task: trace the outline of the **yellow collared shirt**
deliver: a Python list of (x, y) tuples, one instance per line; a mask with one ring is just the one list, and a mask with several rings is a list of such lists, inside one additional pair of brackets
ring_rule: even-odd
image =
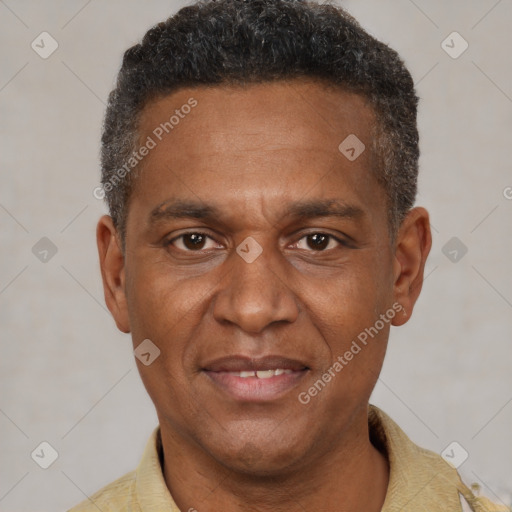
[[(386, 452), (390, 468), (389, 484), (382, 512), (511, 512), (510, 508), (493, 504), (484, 497), (476, 497), (461, 480), (456, 470), (439, 455), (415, 445), (392, 419), (377, 407), (369, 405), (369, 428), (372, 441)], [(130, 472), (108, 485), (68, 512), (180, 512), (173, 500), (164, 480), (159, 455), (162, 446), (158, 426), (150, 437), (139, 465), (135, 471)]]

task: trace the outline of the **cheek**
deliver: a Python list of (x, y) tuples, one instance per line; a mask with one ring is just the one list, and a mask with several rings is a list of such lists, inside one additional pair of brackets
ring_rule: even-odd
[(127, 294), (128, 307), (134, 335), (141, 336), (167, 339), (175, 331), (184, 332), (203, 303), (207, 285), (198, 279), (180, 280), (175, 270), (164, 263), (153, 263), (149, 265), (140, 265), (130, 278)]
[[(378, 377), (385, 356), (391, 319), (391, 315), (386, 322), (379, 316), (387, 311), (376, 297), (361, 287), (355, 288), (346, 287), (345, 292), (333, 295), (329, 305), (329, 312), (319, 311), (314, 321), (321, 336), (328, 348), (329, 356), (324, 363), (324, 367), (317, 372), (313, 381), (318, 383), (318, 379), (329, 382), (327, 394), (322, 391), (322, 397), (318, 405), (331, 411), (333, 403), (344, 404), (345, 410), (349, 410), (364, 398), (369, 398)], [(332, 421), (339, 421), (333, 417)]]
[(366, 265), (353, 265), (351, 269), (343, 270), (327, 280), (315, 284), (309, 283), (308, 302), (310, 309), (314, 314), (316, 321), (339, 334), (343, 333), (343, 338), (354, 336), (362, 329), (371, 325), (386, 308), (391, 297), (392, 287), (384, 280), (376, 262)]
[(175, 408), (179, 394), (189, 387), (190, 371), (198, 346), (196, 341), (200, 339), (199, 331), (208, 311), (210, 296), (209, 292), (214, 289), (216, 276), (215, 272), (195, 278), (180, 279), (179, 271), (172, 269), (165, 263), (154, 263), (141, 266), (132, 275), (128, 302), (134, 349), (142, 340), (149, 339), (161, 350), (158, 359), (148, 367), (139, 364), (140, 373), (146, 387), (153, 400), (173, 402)]
[(199, 279), (183, 281), (176, 280), (176, 273), (160, 265), (141, 265), (131, 277), (127, 297), (132, 329), (132, 341), (135, 349), (143, 340), (148, 339), (158, 347), (159, 355), (150, 365), (146, 365), (137, 360), (138, 369), (143, 383), (158, 411), (167, 411), (166, 416), (167, 420), (172, 421), (178, 426), (182, 416), (198, 414), (194, 407), (194, 401), (185, 395), (191, 391), (184, 362), (194, 345), (191, 341), (195, 338), (194, 332), (204, 311), (204, 286), (199, 283)]
[[(395, 313), (391, 308), (391, 287), (384, 271), (384, 265), (379, 265), (379, 261), (365, 261), (361, 257), (361, 265), (354, 264), (349, 272), (348, 268), (323, 284), (309, 289), (308, 296), (309, 314), (318, 331), (328, 348), (330, 355), (323, 370), (335, 375), (332, 393), (345, 399), (349, 396), (358, 396), (371, 393), (384, 358), (392, 318)], [(383, 321), (380, 316), (388, 314)]]

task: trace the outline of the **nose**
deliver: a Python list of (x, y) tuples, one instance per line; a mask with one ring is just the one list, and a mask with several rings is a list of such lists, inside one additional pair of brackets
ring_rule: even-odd
[(288, 284), (290, 277), (286, 275), (283, 262), (279, 261), (279, 256), (270, 249), (264, 249), (257, 259), (251, 262), (244, 260), (238, 253), (234, 252), (229, 257), (230, 270), (226, 276), (221, 290), (217, 294), (213, 310), (214, 319), (222, 323), (228, 323), (234, 324), (247, 333), (256, 334), (260, 333), (271, 324), (278, 322), (286, 322), (291, 323), (297, 320), (299, 312), (296, 297)]

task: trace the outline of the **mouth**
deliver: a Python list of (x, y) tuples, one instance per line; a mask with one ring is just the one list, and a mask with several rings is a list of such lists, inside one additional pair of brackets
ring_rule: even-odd
[(293, 374), (294, 370), (278, 368), (279, 369), (271, 369), (254, 371), (248, 370), (243, 370), (239, 372), (224, 372), (230, 374), (230, 375), (242, 378), (247, 378), (256, 377), (259, 379), (266, 379), (285, 374)]
[(216, 388), (236, 401), (251, 402), (263, 402), (276, 400), (289, 392), (299, 384), (310, 370), (308, 366), (297, 360), (274, 356), (270, 356), (256, 359), (243, 356), (235, 356), (220, 359), (206, 365), (202, 370)]

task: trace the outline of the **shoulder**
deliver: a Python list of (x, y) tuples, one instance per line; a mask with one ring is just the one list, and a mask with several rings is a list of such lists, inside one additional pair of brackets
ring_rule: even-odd
[(136, 476), (136, 471), (131, 471), (104, 487), (67, 512), (98, 512), (99, 509), (103, 512), (139, 512), (140, 508), (137, 502), (135, 490)]
[[(461, 499), (462, 511), (469, 510), (476, 512), (511, 512), (511, 508), (504, 505), (499, 505), (482, 496), (476, 496), (471, 494), (469, 495), (465, 495), (466, 500)], [(466, 506), (469, 505), (469, 508)]]
[(511, 512), (512, 509), (510, 507), (503, 505), (499, 505), (492, 502), (487, 498), (480, 496), (476, 497), (474, 495), (471, 503), (472, 509), (476, 512)]
[(409, 504), (414, 502), (416, 511), (431, 511), (436, 510), (464, 512), (512, 512), (509, 507), (492, 503), (489, 499), (475, 495), (463, 481), (455, 466), (451, 464), (439, 454), (419, 446), (412, 442), (402, 429), (385, 413), (377, 407), (370, 405), (369, 412), (369, 424), (372, 443), (387, 455), (390, 471), (388, 491), (382, 512), (391, 512), (397, 510), (406, 510)]

